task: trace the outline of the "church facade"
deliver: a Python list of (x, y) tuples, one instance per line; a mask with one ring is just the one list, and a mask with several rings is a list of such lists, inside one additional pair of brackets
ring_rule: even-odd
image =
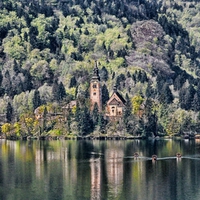
[[(120, 93), (118, 92), (116, 87), (114, 87), (113, 93), (108, 101), (106, 105), (105, 112), (105, 114), (108, 118), (112, 119), (116, 119), (122, 117), (126, 102)], [(93, 74), (90, 83), (90, 110), (93, 110), (95, 103), (97, 103), (99, 110), (99, 112), (102, 112), (102, 95), (101, 84), (98, 67), (97, 66), (97, 61), (96, 63), (93, 72)]]
[(118, 117), (122, 117), (125, 106), (126, 101), (124, 99), (119, 93), (116, 88), (115, 86), (114, 89), (113, 93), (107, 103), (106, 108), (106, 116), (110, 117), (108, 118)]

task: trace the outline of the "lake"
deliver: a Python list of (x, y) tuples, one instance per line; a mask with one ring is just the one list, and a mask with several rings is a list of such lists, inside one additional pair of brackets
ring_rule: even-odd
[[(115, 140), (103, 141), (96, 140), (90, 141), (61, 140), (51, 141), (18, 141), (0, 140), (0, 199), (5, 200), (105, 200), (132, 200), (195, 200), (200, 199), (200, 140), (190, 140), (160, 139), (158, 140), (127, 140), (113, 141)], [(152, 161), (151, 157), (154, 153), (158, 156), (157, 161)], [(177, 160), (176, 156), (177, 151), (182, 154), (182, 158)], [(139, 152), (139, 158), (134, 158), (134, 152)]]

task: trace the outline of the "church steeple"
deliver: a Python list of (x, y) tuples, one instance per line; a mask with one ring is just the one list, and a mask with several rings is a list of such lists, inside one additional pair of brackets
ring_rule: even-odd
[(95, 80), (95, 79), (99, 81), (100, 81), (99, 70), (98, 71), (97, 61), (95, 61), (95, 66), (94, 66), (92, 79)]
[(97, 62), (98, 61), (95, 61), (95, 65), (93, 70), (93, 74), (90, 82), (90, 109), (93, 110), (95, 102), (96, 103), (97, 103), (100, 113), (102, 110), (102, 102), (101, 85), (99, 73)]

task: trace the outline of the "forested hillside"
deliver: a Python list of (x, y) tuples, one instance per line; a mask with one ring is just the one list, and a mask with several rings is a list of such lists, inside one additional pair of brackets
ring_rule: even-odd
[[(0, 0), (0, 97), (2, 133), (8, 135), (33, 135), (37, 134), (64, 135), (76, 134), (81, 135), (86, 135), (90, 133), (115, 134), (124, 134), (148, 136), (156, 135), (187, 134), (195, 134), (199, 132), (200, 114), (200, 62), (199, 15), (200, 5), (199, 1), (175, 0), (124, 0), (120, 1), (112, 0), (21, 0)], [(99, 113), (96, 107), (91, 114), (89, 108), (89, 82), (96, 59), (97, 60), (102, 83), (103, 103), (104, 108), (114, 85), (117, 85), (119, 91), (127, 101), (126, 109), (122, 121), (114, 123), (105, 120), (104, 113)], [(78, 105), (72, 109), (63, 109), (70, 101), (77, 99)], [(44, 120), (35, 119), (34, 110), (38, 108)]]

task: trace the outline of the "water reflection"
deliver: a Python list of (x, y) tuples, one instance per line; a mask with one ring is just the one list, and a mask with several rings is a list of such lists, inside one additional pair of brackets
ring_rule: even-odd
[(119, 199), (119, 196), (122, 190), (123, 184), (123, 164), (124, 152), (122, 147), (117, 144), (119, 143), (115, 142), (107, 150), (106, 148), (105, 155), (106, 173), (108, 181), (108, 189), (109, 199), (114, 198), (112, 199), (117, 199), (117, 196)]
[(94, 200), (94, 199), (99, 200), (101, 199), (101, 193), (102, 179), (101, 174), (102, 176), (101, 167), (101, 160), (100, 158), (96, 158), (93, 156), (90, 160), (91, 176), (91, 199)]
[[(114, 199), (135, 199), (139, 200), (160, 199), (168, 199), (179, 200), (190, 199), (194, 200), (200, 198), (199, 184), (200, 172), (200, 144), (199, 140), (168, 140), (126, 141), (14, 141), (0, 140), (0, 199), (17, 199), (21, 200), (26, 199), (42, 199), (46, 200), (65, 199), (73, 200), (86, 199), (91, 200)], [(157, 161), (153, 162), (151, 158), (153, 154), (159, 155)], [(181, 152), (182, 157), (177, 160), (176, 153)], [(134, 156), (134, 152), (138, 152), (139, 156), (136, 160)]]

